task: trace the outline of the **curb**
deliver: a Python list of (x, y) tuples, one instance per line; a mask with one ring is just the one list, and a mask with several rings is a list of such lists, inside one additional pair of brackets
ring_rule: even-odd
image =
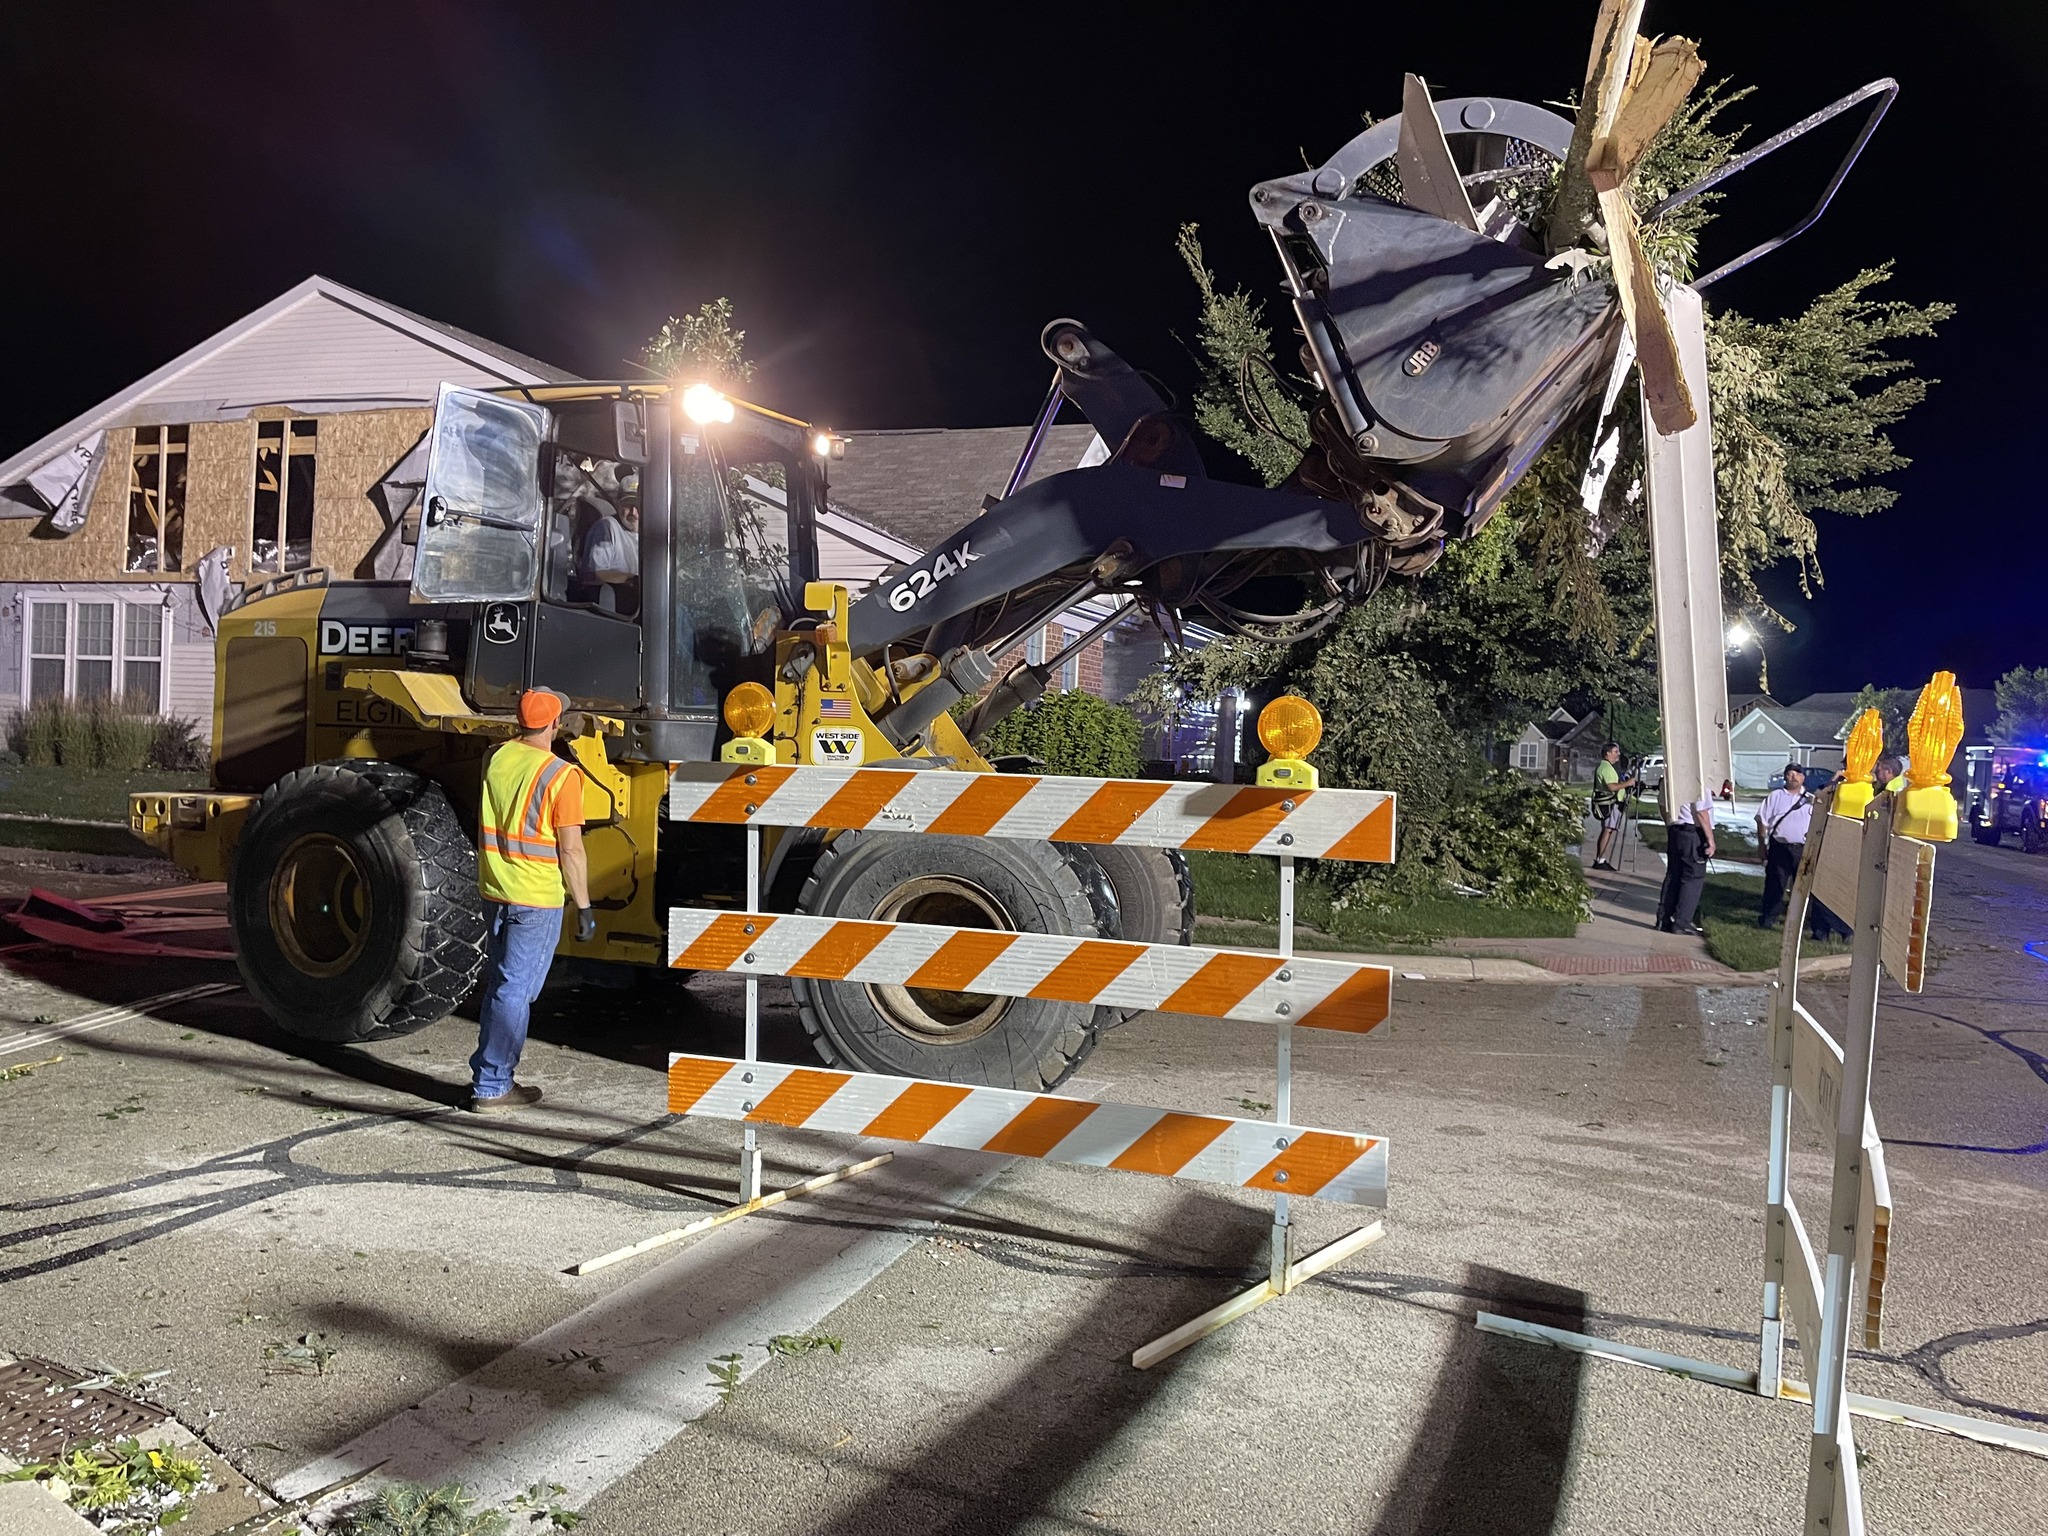
[(159, 860), (164, 856), (135, 835), (125, 823), (0, 813), (0, 844), (49, 850)]

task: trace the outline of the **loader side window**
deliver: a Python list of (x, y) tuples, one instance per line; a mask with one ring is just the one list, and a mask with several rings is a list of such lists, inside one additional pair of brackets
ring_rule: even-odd
[(689, 433), (679, 438), (673, 463), (673, 621), (670, 708), (681, 709), (715, 708), (732, 685), (764, 669), (749, 664), (772, 648), (774, 630), (781, 624), (781, 610), (774, 602), (761, 602), (757, 552), (751, 552), (729, 510), (727, 487), (728, 466), (722, 465), (703, 438)]
[(556, 449), (551, 474), (542, 597), (557, 604), (582, 604), (630, 618), (639, 609), (639, 466)]
[(305, 763), (309, 671), (306, 641), (296, 636), (230, 638), (221, 667), (222, 728), (215, 773), (217, 786), (223, 789), (259, 791)]

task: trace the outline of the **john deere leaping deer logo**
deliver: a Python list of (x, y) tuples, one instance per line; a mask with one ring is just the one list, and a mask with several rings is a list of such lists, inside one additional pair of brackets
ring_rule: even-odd
[(497, 603), (486, 609), (483, 623), (485, 639), (493, 643), (512, 643), (518, 640), (521, 630), (521, 619), (519, 607), (508, 603)]

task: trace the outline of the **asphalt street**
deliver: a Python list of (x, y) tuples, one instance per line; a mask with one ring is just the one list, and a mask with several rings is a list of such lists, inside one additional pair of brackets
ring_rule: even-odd
[[(1760, 987), (1396, 983), (1394, 1020), (1365, 1038), (1297, 1033), (1295, 1119), (1392, 1139), (1385, 1240), (1151, 1372), (1131, 1368), (1130, 1351), (1264, 1274), (1268, 1202), (1216, 1187), (919, 1148), (825, 1193), (581, 1279), (568, 1266), (715, 1209), (731, 1197), (734, 1129), (664, 1117), (661, 1068), (671, 1048), (730, 1054), (739, 1046), (739, 986), (714, 977), (624, 991), (551, 989), (522, 1074), (549, 1094), (532, 1114), (486, 1121), (455, 1111), (474, 1027), (458, 1019), (373, 1048), (320, 1050), (281, 1036), (237, 990), (147, 1003), (233, 976), (206, 963), (85, 964), (17, 955), (0, 978), (0, 1068), (62, 1056), (0, 1088), (0, 1350), (130, 1371), (165, 1370), (160, 1399), (256, 1479), (291, 1489), (380, 1460), (405, 1476), (453, 1476), (500, 1499), (538, 1479), (562, 1482), (587, 1534), (1014, 1531), (1480, 1533), (1796, 1530), (1808, 1420), (1801, 1408), (1479, 1333), (1469, 1319), (1483, 1308), (1737, 1366), (1755, 1365), (1768, 1081)], [(1856, 1390), (2048, 1430), (2048, 965), (2024, 947), (2048, 936), (2048, 860), (1958, 843), (1939, 855), (1935, 968), (1919, 998), (1885, 989), (1874, 1095), (1896, 1202), (1884, 1345), (1851, 1365)], [(1872, 1531), (2026, 1533), (2048, 1530), (2048, 1462), (1893, 1425), (1858, 1425)], [(1075, 1091), (1178, 1109), (1255, 1115), (1272, 1099), (1271, 1035), (1246, 1024), (1149, 1015), (1110, 1035)], [(765, 1132), (771, 1184), (872, 1154), (879, 1145)], [(1311, 1201), (1294, 1206), (1306, 1249), (1379, 1214)], [(785, 995), (768, 988), (767, 1054), (808, 1060)], [(1810, 1209), (1825, 1208), (1823, 1143), (1808, 1127), (1793, 1173)], [(1807, 988), (1824, 1024), (1840, 1022), (1840, 978)], [(93, 881), (5, 868), (5, 889)], [(799, 1354), (770, 1353), (775, 1335), (836, 1339)]]

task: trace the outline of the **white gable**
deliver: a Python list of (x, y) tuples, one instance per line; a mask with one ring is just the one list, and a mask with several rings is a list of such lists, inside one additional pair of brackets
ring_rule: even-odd
[[(490, 369), (316, 292), (147, 390), (123, 412), (123, 425), (157, 417), (165, 403), (206, 407), (208, 415), (240, 414), (253, 406), (282, 404), (314, 409), (361, 409), (403, 405), (432, 405), (441, 381), (488, 388), (529, 379), (507, 379), (505, 368)], [(179, 421), (192, 420), (195, 412), (173, 412)]]
[(0, 464), (0, 485), (13, 484), (96, 429), (239, 418), (256, 406), (281, 405), (311, 412), (432, 404), (441, 381), (487, 387), (548, 382), (571, 376), (479, 339), (466, 337), (316, 275)]

